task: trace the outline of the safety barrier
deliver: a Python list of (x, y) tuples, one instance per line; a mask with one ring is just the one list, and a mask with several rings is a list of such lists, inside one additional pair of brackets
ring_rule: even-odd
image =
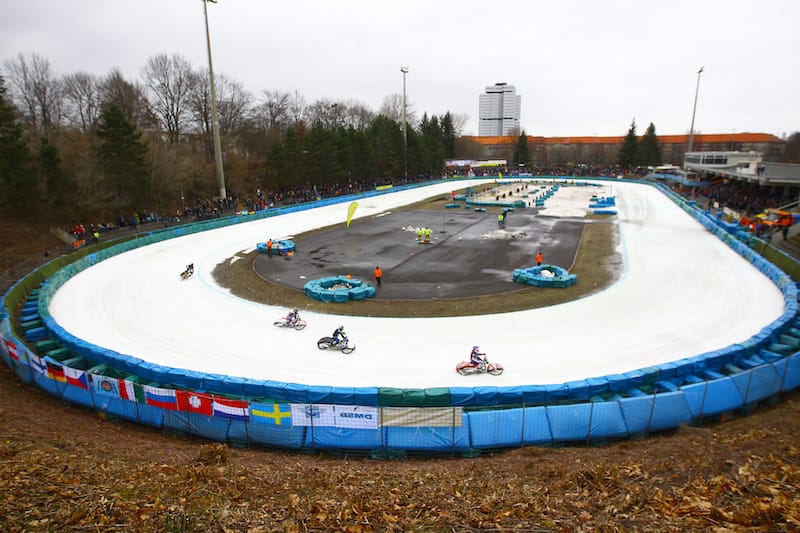
[(316, 300), (325, 302), (344, 303), (351, 301), (359, 301), (368, 298), (374, 297), (376, 293), (376, 289), (359, 279), (345, 276), (331, 276), (309, 281), (304, 286), (304, 292), (308, 297)]
[(290, 240), (278, 240), (273, 242), (269, 246), (267, 242), (260, 242), (255, 245), (258, 253), (270, 255), (286, 255), (295, 252), (296, 248), (296, 244)]
[[(47, 311), (50, 298), (67, 279), (98, 262), (141, 245), (241, 221), (235, 217), (164, 230), (102, 248), (92, 248), (46, 265), (20, 281), (4, 295), (0, 316), (0, 357), (25, 383), (32, 383), (58, 397), (110, 415), (155, 427), (182, 431), (219, 441), (231, 441), (295, 449), (349, 450), (375, 454), (434, 453), (476, 454), (481, 450), (569, 442), (595, 442), (650, 434), (750, 407), (800, 386), (800, 321), (798, 317), (797, 287), (790, 278), (723, 228), (716, 219), (664, 188), (659, 189), (770, 278), (785, 296), (783, 316), (746, 341), (722, 349), (652, 367), (619, 374), (559, 384), (506, 387), (462, 387), (415, 389), (326, 387), (239, 378), (172, 369), (96, 346), (70, 335), (54, 321)], [(286, 210), (315, 207), (327, 201)], [(18, 318), (14, 324), (10, 308)]]
[(571, 274), (565, 269), (555, 265), (544, 264), (542, 265), (529, 267), (524, 269), (514, 269), (512, 277), (513, 281), (524, 284), (541, 287), (556, 288), (564, 288), (573, 285), (577, 282), (577, 275)]

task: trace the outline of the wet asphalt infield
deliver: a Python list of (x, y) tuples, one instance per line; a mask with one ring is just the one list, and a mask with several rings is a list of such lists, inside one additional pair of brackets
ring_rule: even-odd
[[(499, 228), (497, 217), (502, 208), (489, 207), (485, 212), (462, 208), (438, 210), (422, 209), (394, 210), (354, 220), (347, 229), (345, 223), (291, 237), (297, 248), (292, 256), (268, 256), (260, 253), (254, 262), (254, 269), (263, 279), (301, 290), (308, 281), (331, 276), (349, 275), (375, 286), (373, 271), (377, 265), (383, 270), (382, 284), (375, 295), (376, 299), (417, 299), (462, 298), (511, 292), (526, 287), (512, 280), (514, 269), (535, 266), (536, 253), (542, 251), (543, 263), (569, 269), (573, 265), (584, 226), (591, 221), (581, 218), (537, 216), (535, 208), (518, 208), (507, 214), (505, 228)], [(431, 228), (430, 243), (420, 243), (417, 238), (417, 227)], [(283, 237), (264, 235), (265, 240)]]

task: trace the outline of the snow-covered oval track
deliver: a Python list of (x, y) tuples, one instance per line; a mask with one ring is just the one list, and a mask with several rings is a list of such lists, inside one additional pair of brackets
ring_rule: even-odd
[[(268, 236), (281, 238), (344, 221), (346, 204), (330, 205), (167, 240), (112, 257), (71, 278), (55, 294), (48, 309), (55, 320), (70, 333), (97, 345), (165, 366), (210, 373), (305, 384), (349, 387), (374, 386), (413, 388), (492, 385), (553, 384), (633, 370), (708, 352), (749, 338), (782, 315), (784, 298), (772, 282), (652, 186), (614, 182), (625, 267), (622, 279), (606, 290), (587, 298), (551, 307), (485, 316), (434, 318), (396, 318), (346, 317), (305, 312), (309, 326), (301, 332), (271, 326), (274, 320), (284, 314), (285, 308), (257, 304), (237, 298), (216, 284), (210, 274), (216, 265), (242, 251), (251, 250)], [(453, 190), (452, 181), (359, 200), (358, 217), (371, 216)], [(507, 369), (503, 375), (463, 377), (454, 372), (455, 364), (465, 358), (474, 343)], [(358, 349), (349, 355), (317, 350), (316, 339), (326, 335), (343, 323)], [(194, 278), (182, 282), (177, 274), (192, 260), (197, 268)], [(457, 183), (460, 188), (486, 182), (476, 179)]]

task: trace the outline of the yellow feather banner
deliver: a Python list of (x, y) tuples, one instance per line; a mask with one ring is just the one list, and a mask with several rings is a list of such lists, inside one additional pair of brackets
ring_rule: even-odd
[(354, 201), (349, 205), (348, 210), (346, 223), (346, 227), (349, 228), (353, 216), (358, 206), (358, 202)]

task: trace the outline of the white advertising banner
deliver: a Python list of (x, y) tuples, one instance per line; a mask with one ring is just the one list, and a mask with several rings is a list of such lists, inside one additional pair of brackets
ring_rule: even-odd
[(291, 404), (292, 424), (298, 426), (333, 427), (367, 429), (377, 429), (379, 420), (378, 409), (374, 407), (322, 404)]

